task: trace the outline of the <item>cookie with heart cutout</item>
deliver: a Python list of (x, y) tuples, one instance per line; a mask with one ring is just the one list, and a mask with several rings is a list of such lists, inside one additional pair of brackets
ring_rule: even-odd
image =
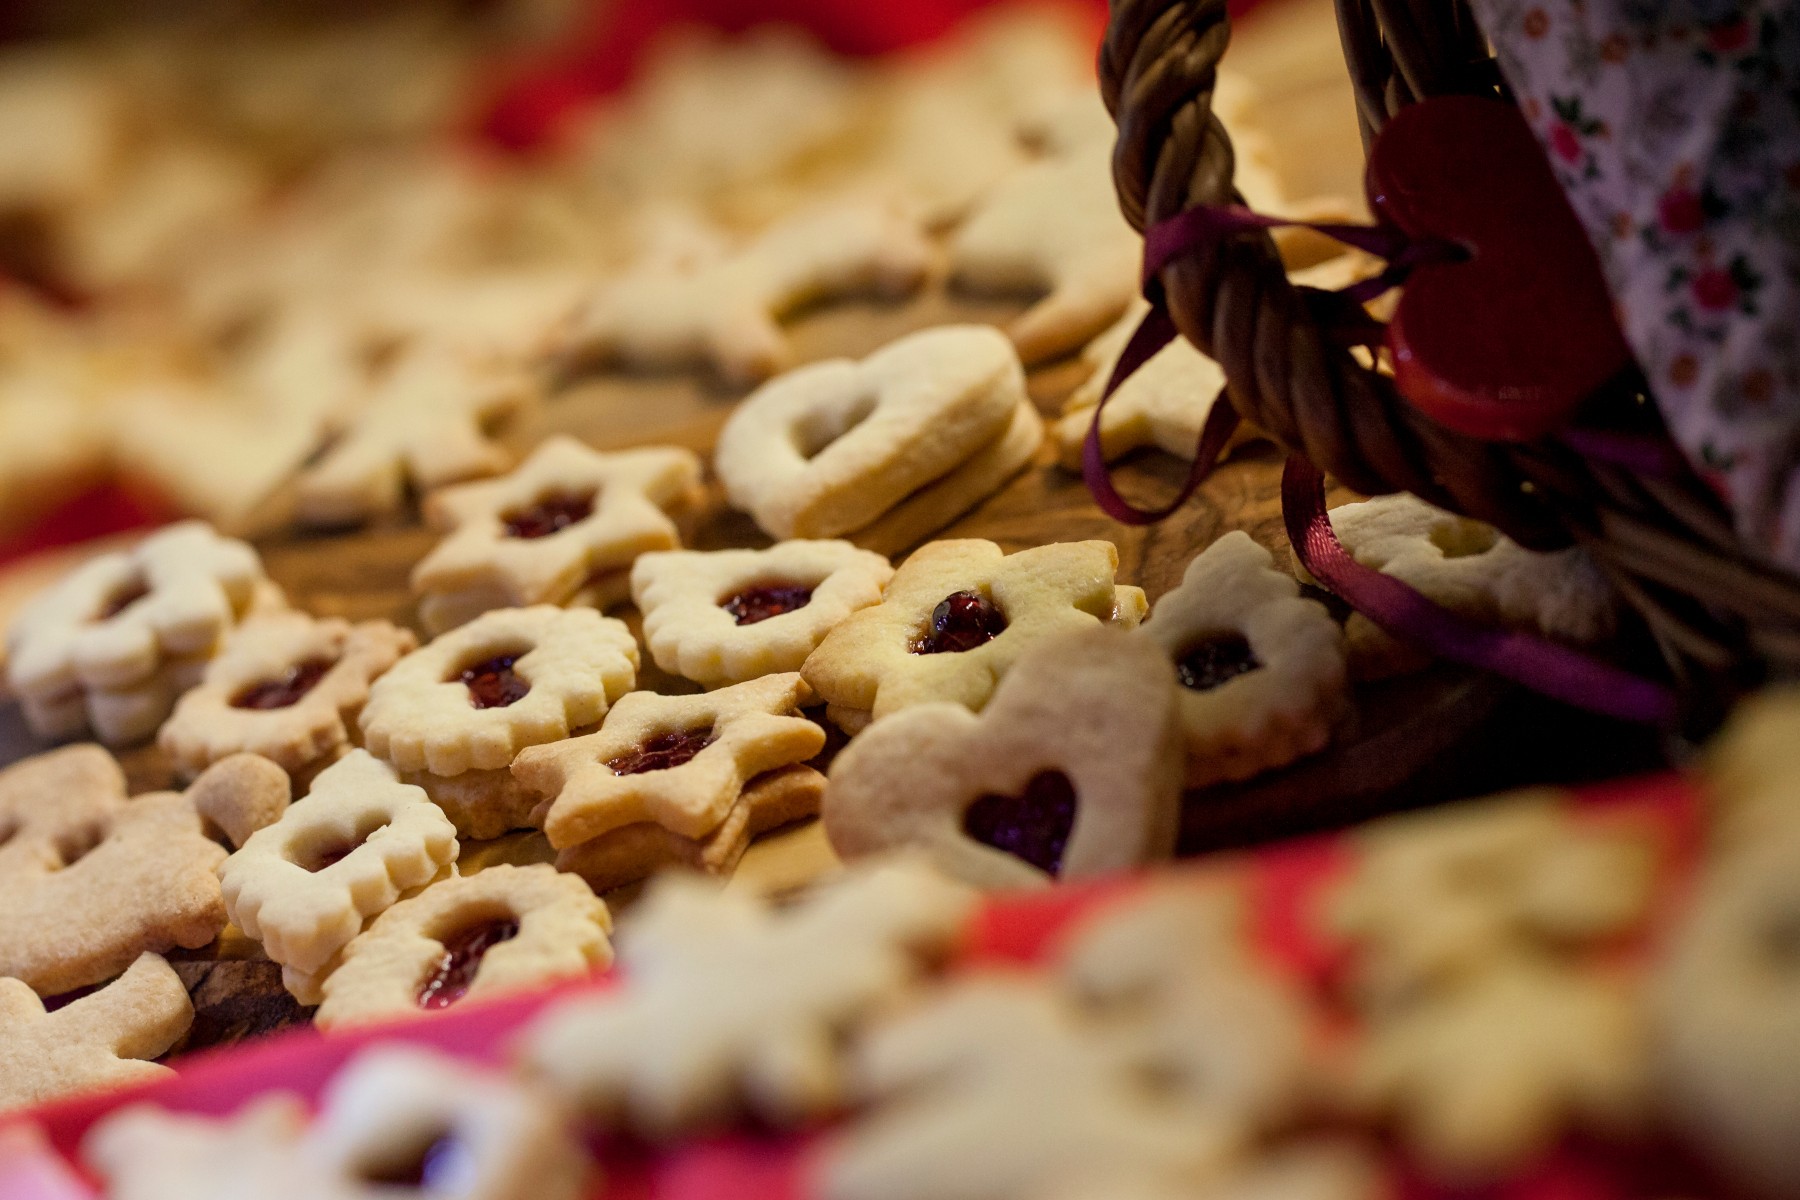
[(372, 682), (418, 644), (415, 635), (386, 621), (350, 622), (336, 618), (318, 619), (293, 610), (253, 615), (228, 634), (218, 655), (207, 664), (198, 686), (184, 695), (158, 734), (158, 743), (180, 772), (190, 777), (232, 754), (250, 753), (273, 761), (303, 781), (310, 771), (338, 758), (350, 745), (350, 728), (367, 699)]
[(1321, 603), (1301, 598), (1298, 582), (1273, 566), (1273, 556), (1242, 531), (1232, 531), (1191, 560), (1179, 585), (1160, 599), (1140, 629), (1173, 662), (1182, 688), (1180, 706), (1188, 753), (1187, 786), (1196, 787), (1224, 780), (1246, 779), (1324, 748), (1349, 702), (1342, 631)]
[(490, 608), (569, 603), (578, 592), (607, 573), (624, 577), (640, 553), (678, 548), (681, 540), (674, 515), (694, 509), (699, 502), (701, 467), (698, 456), (677, 447), (651, 447), (609, 453), (592, 450), (571, 437), (548, 438), (515, 470), (501, 478), (444, 488), (428, 496), (423, 507), (428, 522), (449, 535), (414, 568), (411, 579), (426, 627), (439, 633)]
[(778, 538), (840, 536), (870, 524), (914, 493), (944, 478), (1004, 434), (1026, 396), (1022, 367), (1004, 336), (986, 326), (943, 326), (901, 337), (860, 361), (837, 359), (811, 364), (778, 377), (743, 400), (720, 432), (714, 463), (733, 505), (750, 513), (764, 530)]
[(920, 703), (882, 717), (850, 742), (832, 762), (822, 818), (834, 850), (847, 860), (903, 847), (924, 853), (942, 870), (982, 887), (1028, 887), (1121, 871), (1169, 855), (1174, 848), (1184, 762), (1175, 673), (1153, 643), (1117, 629), (1085, 628), (1044, 636), (1021, 654), (979, 714), (955, 702)]
[(979, 710), (1018, 655), (1035, 640), (1050, 633), (1109, 624), (1136, 626), (1146, 607), (1141, 589), (1115, 583), (1118, 550), (1109, 542), (1052, 543), (1007, 555), (994, 543), (974, 538), (928, 543), (908, 557), (890, 581), (881, 604), (857, 612), (831, 631), (802, 667), (802, 675), (826, 704), (832, 720), (850, 732), (909, 705), (942, 699)]
[(631, 569), (632, 596), (643, 617), (644, 640), (659, 668), (712, 688), (775, 673), (797, 671), (830, 630), (854, 612), (879, 602), (893, 569), (885, 558), (842, 540), (789, 540), (761, 550), (667, 551), (643, 554)]

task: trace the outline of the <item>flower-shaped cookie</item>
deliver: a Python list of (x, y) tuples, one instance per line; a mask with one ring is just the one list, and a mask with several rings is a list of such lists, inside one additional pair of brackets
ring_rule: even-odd
[(571, 730), (600, 720), (611, 702), (634, 686), (639, 659), (635, 640), (622, 623), (591, 610), (540, 606), (492, 611), (405, 657), (374, 685), (360, 721), (367, 749), (404, 771), (426, 770), (440, 776), (507, 768), (522, 748), (568, 737)]
[(1189, 563), (1180, 585), (1160, 599), (1140, 630), (1174, 662), (1181, 687), (1181, 712), (1188, 750), (1188, 787), (1247, 778), (1322, 749), (1348, 703), (1343, 633), (1322, 604), (1301, 597), (1295, 579), (1273, 567), (1273, 557), (1246, 534), (1235, 530), (1211, 545)]
[(386, 910), (344, 949), (339, 966), (325, 980), (316, 1024), (325, 1028), (447, 1008), (470, 996), (488, 996), (524, 986), (581, 976), (611, 964), (610, 917), (606, 907), (581, 879), (543, 864), (523, 867), (499, 865), (472, 875), (444, 880)]
[(443, 606), (464, 617), (468, 604), (432, 605), (431, 600), (477, 594), (495, 607), (566, 603), (590, 579), (607, 572), (626, 571), (641, 552), (676, 548), (681, 542), (669, 511), (693, 503), (700, 484), (700, 461), (691, 452), (669, 446), (605, 453), (594, 451), (570, 437), (546, 439), (516, 470), (499, 479), (460, 485), (431, 493), (423, 507), (430, 523), (451, 533), (412, 572), (412, 587), (427, 598), (420, 611), (431, 629), (445, 629)]
[(522, 409), (536, 397), (537, 390), (528, 373), (508, 364), (480, 361), (460, 348), (427, 340), (409, 346), (357, 408), (354, 423), (329, 445), (322, 458), (299, 474), (295, 510), (301, 521), (318, 526), (352, 525), (395, 510), (409, 481), (421, 491), (502, 471), (510, 461), (506, 453), (483, 433), (484, 428)]
[(921, 488), (937, 481), (1004, 434), (1026, 394), (1022, 369), (1007, 339), (987, 326), (944, 326), (901, 337), (860, 361), (834, 359), (798, 368), (760, 388), (740, 404), (720, 432), (714, 464), (733, 504), (753, 515), (761, 527), (777, 538), (838, 536), (863, 527)]
[[(1339, 507), (1329, 513), (1335, 533), (1359, 563), (1403, 580), (1437, 603), (1475, 619), (1534, 631), (1559, 640), (1582, 644), (1600, 641), (1611, 635), (1617, 612), (1617, 594), (1592, 559), (1580, 547), (1547, 553), (1528, 551), (1484, 524), (1443, 511), (1403, 492)], [(1412, 665), (1414, 658), (1389, 635), (1357, 613), (1346, 626), (1353, 664), (1362, 676), (1380, 676)]]
[(572, 321), (560, 353), (567, 359), (657, 368), (680, 367), (696, 361), (710, 362), (727, 380), (743, 384), (764, 380), (786, 366), (791, 355), (779, 321), (802, 304), (868, 292), (903, 296), (921, 282), (932, 259), (932, 248), (911, 220), (883, 204), (847, 199), (807, 209), (768, 228), (741, 247), (678, 265), (654, 259), (600, 288)]
[(801, 667), (808, 684), (828, 703), (833, 720), (850, 731), (911, 704), (944, 699), (978, 710), (1024, 647), (1045, 634), (1107, 623), (1135, 625), (1143, 610), (1141, 589), (1116, 585), (1117, 549), (1109, 542), (1054, 543), (1007, 555), (992, 541), (964, 539), (930, 543), (909, 556), (891, 580), (881, 604), (856, 612), (831, 632)]
[(317, 974), (363, 928), (365, 921), (390, 907), (408, 890), (422, 886), (455, 860), (458, 848), (453, 825), (420, 789), (399, 782), (390, 767), (361, 750), (354, 750), (318, 775), (309, 794), (291, 805), (276, 822), (254, 833), (218, 870), (232, 923), (260, 942), (271, 959), (300, 973)]
[(1079, 879), (1124, 869), (1171, 853), (1175, 839), (1183, 762), (1173, 673), (1153, 646), (1120, 630), (1091, 628), (1041, 640), (1019, 658), (980, 715), (954, 702), (923, 703), (877, 721), (843, 749), (831, 765), (823, 819), (834, 850), (848, 859), (906, 846), (923, 853), (945, 872), (984, 887), (1035, 886), (1056, 878)]
[(1025, 362), (1031, 365), (1071, 351), (1115, 321), (1136, 295), (1143, 242), (1121, 214), (1111, 176), (1111, 141), (1100, 141), (1031, 164), (1002, 181), (979, 204), (951, 241), (951, 264), (958, 283), (985, 292), (1039, 291), (1047, 294), (1010, 325), (1008, 333)]
[(624, 982), (614, 989), (561, 1003), (536, 1020), (525, 1035), (523, 1055), (528, 1070), (601, 1122), (626, 1123), (653, 1136), (673, 1136), (747, 1108), (768, 1121), (787, 1125), (830, 1110), (843, 1096), (839, 1060), (844, 1035), (876, 1007), (890, 1002), (953, 944), (971, 907), (967, 891), (918, 866), (893, 863), (858, 869), (778, 909), (761, 897), (724, 892), (711, 882), (674, 873), (658, 879), (619, 937)]
[(809, 759), (825, 747), (825, 731), (797, 713), (812, 694), (796, 673), (772, 675), (700, 695), (662, 696), (647, 692), (630, 693), (612, 708), (598, 732), (526, 750), (513, 762), (514, 777), (547, 799), (541, 823), (553, 846), (563, 849), (624, 826), (650, 820), (683, 837), (701, 838), (717, 830), (752, 778)]
[(643, 617), (644, 639), (658, 667), (713, 688), (779, 672), (797, 671), (828, 632), (853, 612), (877, 603), (894, 570), (884, 557), (843, 541), (795, 540), (761, 550), (673, 551), (644, 554), (632, 568), (632, 596)]
[(0, 773), (0, 898), (0, 975), (21, 979), (41, 995), (50, 996), (106, 980), (124, 970), (144, 952), (203, 946), (216, 937), (227, 919), (215, 871), (226, 852), (206, 836), (192, 800), (170, 792), (127, 799), (124, 775), (109, 753), (89, 743), (25, 759)]
[[(188, 521), (158, 531), (130, 550), (103, 555), (88, 561), (27, 605), (7, 632), (7, 682), (20, 697), (27, 720), (41, 736), (68, 736), (90, 724), (109, 741), (123, 741), (146, 732), (143, 697), (151, 709), (173, 703), (173, 690), (157, 685), (171, 663), (196, 665), (212, 654), (223, 634), (253, 606), (266, 582), (257, 553), (244, 542), (223, 538), (204, 522)], [(168, 714), (164, 706), (149, 724), (152, 729)]]
[[(1153, 447), (1188, 461), (1193, 458), (1203, 426), (1225, 382), (1223, 370), (1184, 338), (1178, 337), (1141, 365), (1119, 388), (1107, 403), (1101, 419), (1101, 449), (1104, 460), (1110, 463), (1142, 447)], [(1080, 356), (1093, 373), (1069, 395), (1055, 429), (1060, 463), (1071, 470), (1080, 470), (1084, 443), (1106, 385), (1131, 336), (1149, 307), (1140, 300), (1111, 328), (1086, 346)]]
[(763, 773), (749, 781), (716, 830), (699, 838), (683, 837), (652, 821), (623, 826), (557, 853), (556, 869), (583, 877), (597, 893), (635, 882), (670, 867), (682, 867), (720, 877), (730, 877), (753, 840), (760, 834), (819, 813), (826, 784), (825, 776), (805, 765), (794, 765)]
[(207, 667), (198, 686), (181, 698), (157, 740), (179, 770), (191, 775), (234, 753), (253, 753), (274, 761), (293, 775), (335, 758), (350, 744), (348, 727), (367, 699), (371, 682), (417, 645), (414, 635), (385, 621), (350, 622), (339, 619), (317, 619), (295, 610), (254, 615), (234, 629)]
[(186, 989), (172, 968), (157, 955), (145, 952), (122, 975), (99, 990), (48, 1013), (35, 991), (18, 979), (0, 977), (0, 1111), (31, 1106), (71, 1092), (124, 1086), (171, 1075), (171, 1069), (149, 1061), (164, 1053), (188, 1030), (194, 1013)]

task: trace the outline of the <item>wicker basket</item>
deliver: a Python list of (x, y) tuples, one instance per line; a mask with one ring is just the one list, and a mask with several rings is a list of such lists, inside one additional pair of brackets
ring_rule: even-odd
[[(1800, 670), (1800, 580), (1759, 558), (1741, 543), (1717, 497), (1681, 462), (1654, 409), (1634, 387), (1593, 398), (1582, 423), (1632, 434), (1633, 444), (1661, 450), (1652, 469), (1614, 454), (1583, 453), (1559, 436), (1525, 444), (1484, 442), (1451, 432), (1414, 409), (1381, 373), (1368, 369), (1327, 334), (1327, 316), (1289, 282), (1268, 234), (1248, 231), (1172, 261), (1158, 276), (1164, 301), (1179, 332), (1223, 366), (1238, 413), (1351, 489), (1370, 494), (1410, 491), (1432, 504), (1492, 523), (1523, 544), (1544, 550), (1578, 542), (1588, 548), (1639, 613), (1682, 693), (1690, 718), (1704, 725), (1731, 695), (1768, 674)], [(1099, 62), (1102, 92), (1119, 129), (1113, 171), (1125, 216), (1141, 231), (1197, 205), (1234, 203), (1232, 145), (1210, 108), (1216, 71), (1230, 36), (1226, 0), (1115, 0)], [(1505, 94), (1498, 71), (1468, 8), (1456, 0), (1337, 0), (1339, 22), (1366, 143), (1398, 107), (1439, 94)]]

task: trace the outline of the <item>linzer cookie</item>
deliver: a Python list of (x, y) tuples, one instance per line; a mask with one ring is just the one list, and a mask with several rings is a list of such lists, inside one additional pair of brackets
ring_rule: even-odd
[(616, 989), (556, 1004), (528, 1028), (521, 1049), (526, 1069), (596, 1121), (666, 1138), (717, 1124), (746, 1109), (770, 1124), (789, 1126), (828, 1112), (846, 1097), (839, 1056), (846, 1035), (912, 984), (953, 946), (972, 904), (968, 891), (914, 864), (889, 863), (856, 869), (778, 909), (761, 897), (721, 891), (713, 882), (671, 873), (657, 880), (618, 938), (623, 981)]
[(644, 640), (659, 668), (713, 688), (771, 674), (796, 671), (829, 631), (855, 611), (877, 603), (894, 571), (885, 558), (843, 541), (792, 540), (763, 550), (671, 551), (644, 554), (631, 569), (632, 597), (643, 616)]
[[(1611, 636), (1617, 615), (1617, 595), (1594, 561), (1580, 547), (1548, 553), (1528, 551), (1485, 524), (1439, 510), (1405, 493), (1333, 508), (1330, 514), (1335, 533), (1360, 564), (1401, 579), (1440, 605), (1482, 621), (1531, 630), (1562, 641), (1585, 645)], [(1393, 674), (1422, 664), (1417, 654), (1356, 613), (1345, 626), (1354, 674), (1367, 679)]]
[(552, 845), (561, 851), (626, 826), (650, 821), (684, 838), (705, 838), (720, 827), (754, 778), (811, 758), (825, 747), (825, 731), (797, 712), (812, 694), (797, 674), (786, 672), (698, 695), (662, 696), (647, 692), (630, 693), (612, 708), (598, 732), (525, 750), (512, 765), (515, 778), (546, 799), (540, 822)]
[(582, 880), (545, 865), (519, 867), (500, 864), (474, 875), (444, 880), (386, 910), (344, 949), (340, 965), (325, 979), (316, 1024), (324, 1028), (446, 1009), (465, 999), (497, 995), (511, 989), (578, 977), (611, 964), (609, 911)]
[(27, 759), (0, 772), (0, 828), (9, 834), (0, 850), (0, 974), (20, 979), (41, 995), (51, 996), (106, 980), (127, 968), (143, 952), (205, 946), (225, 926), (226, 912), (215, 871), (226, 852), (203, 834), (202, 821), (189, 797), (165, 792), (127, 800), (124, 775), (108, 753), (93, 745), (78, 745)]
[(102, 740), (120, 745), (152, 734), (218, 648), (223, 635), (258, 604), (274, 603), (279, 595), (267, 581), (255, 551), (245, 543), (221, 537), (204, 523), (191, 520), (159, 530), (131, 549), (92, 558), (28, 604), (7, 632), (7, 679), (34, 733), (47, 738), (71, 737), (91, 728)]
[(1002, 180), (977, 206), (951, 241), (951, 263), (957, 283), (982, 292), (1036, 293), (1043, 297), (1011, 324), (1007, 331), (1024, 362), (1032, 365), (1071, 352), (1118, 319), (1137, 292), (1143, 241), (1121, 215), (1113, 183), (1110, 142), (1095, 142), (1033, 164)]
[(133, 962), (118, 979), (50, 1013), (33, 990), (18, 979), (0, 977), (0, 1112), (35, 1105), (72, 1092), (125, 1086), (172, 1075), (170, 1069), (148, 1061), (166, 1052), (189, 1029), (194, 1013), (186, 990), (172, 968), (159, 956), (146, 952)]
[(1190, 563), (1179, 586), (1159, 600), (1140, 630), (1173, 661), (1181, 688), (1181, 714), (1188, 755), (1187, 786), (1243, 779), (1322, 749), (1348, 704), (1343, 634), (1322, 604), (1301, 597), (1295, 579), (1273, 567), (1272, 555), (1239, 530), (1213, 543)]
[(918, 286), (930, 265), (933, 251), (913, 221), (888, 206), (853, 198), (807, 209), (768, 228), (740, 247), (678, 265), (655, 259), (601, 287), (573, 317), (559, 352), (562, 358), (582, 363), (618, 363), (635, 367), (667, 368), (707, 362), (732, 383), (760, 382), (787, 366), (791, 355), (779, 322), (800, 304), (858, 294), (905, 295)]
[(319, 774), (307, 796), (293, 803), (276, 821), (252, 834), (218, 869), (226, 907), (234, 924), (286, 969), (283, 975), (304, 1003), (317, 1003), (316, 986), (337, 954), (372, 918), (395, 903), (406, 892), (429, 882), (456, 859), (458, 846), (453, 825), (419, 788), (400, 783), (390, 766), (356, 749)]
[(832, 762), (823, 819), (834, 850), (849, 859), (901, 848), (918, 851), (949, 874), (983, 887), (1038, 886), (1057, 878), (1084, 879), (1167, 856), (1174, 846), (1183, 764), (1175, 679), (1166, 661), (1149, 642), (1116, 629), (1087, 628), (1041, 638), (1020, 656), (979, 715), (955, 701), (916, 704), (884, 717), (854, 739)]
[(543, 606), (495, 610), (437, 639), (405, 658), (375, 685), (360, 721), (367, 747), (425, 790), (451, 816), (464, 836), (493, 837), (525, 824), (536, 801), (515, 784), (508, 771), (520, 749), (568, 738), (575, 729), (598, 722), (613, 701), (634, 686), (639, 659), (636, 643), (623, 623), (590, 610)]
[(1117, 550), (1108, 542), (1053, 543), (1007, 555), (991, 541), (967, 539), (930, 543), (912, 554), (893, 576), (881, 604), (855, 613), (831, 632), (802, 666), (802, 675), (827, 705), (832, 721), (854, 734), (870, 721), (915, 703), (944, 699), (979, 710), (1002, 675), (1028, 644), (1045, 634), (1106, 624), (1136, 626), (1147, 607), (1141, 589), (1116, 584)]
[(252, 753), (273, 761), (297, 778), (339, 756), (350, 745), (350, 727), (367, 698), (371, 682), (417, 645), (414, 635), (383, 620), (353, 624), (340, 619), (317, 619), (294, 610), (254, 615), (228, 634), (220, 653), (207, 666), (199, 685), (184, 696), (158, 734), (158, 742), (180, 771), (191, 776), (231, 754)]
[(400, 506), (408, 483), (422, 491), (503, 471), (510, 461), (506, 453), (484, 433), (486, 427), (520, 410), (534, 399), (538, 390), (527, 373), (509, 364), (479, 360), (457, 348), (427, 341), (406, 348), (357, 408), (354, 422), (330, 443), (319, 460), (302, 471), (297, 481), (296, 514), (303, 523), (320, 526), (354, 525), (393, 511)]
[(714, 462), (733, 504), (751, 513), (765, 530), (777, 538), (853, 535), (921, 490), (940, 481), (1005, 436), (1021, 405), (1029, 408), (1020, 363), (1003, 336), (986, 326), (947, 326), (901, 337), (859, 362), (839, 359), (808, 365), (772, 381), (740, 403), (721, 432)]
[(413, 569), (412, 587), (421, 596), (420, 615), (427, 627), (440, 633), (489, 609), (540, 604), (566, 604), (582, 589), (603, 587), (622, 600), (631, 563), (645, 551), (671, 550), (681, 544), (673, 514), (697, 504), (701, 463), (691, 452), (669, 446), (605, 453), (594, 451), (570, 437), (546, 439), (515, 471), (499, 479), (446, 488), (431, 494), (423, 505), (428, 522), (450, 535)]

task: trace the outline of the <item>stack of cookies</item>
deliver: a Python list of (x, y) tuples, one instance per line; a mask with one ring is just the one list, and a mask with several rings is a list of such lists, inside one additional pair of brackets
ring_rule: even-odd
[(969, 510), (1029, 464), (1043, 439), (1043, 424), (1026, 392), (1024, 372), (1013, 344), (995, 328), (969, 325), (932, 328), (898, 339), (860, 361), (833, 359), (790, 371), (754, 392), (740, 404), (720, 434), (714, 464), (733, 504), (750, 514), (774, 538), (844, 538), (887, 555), (909, 549)]

